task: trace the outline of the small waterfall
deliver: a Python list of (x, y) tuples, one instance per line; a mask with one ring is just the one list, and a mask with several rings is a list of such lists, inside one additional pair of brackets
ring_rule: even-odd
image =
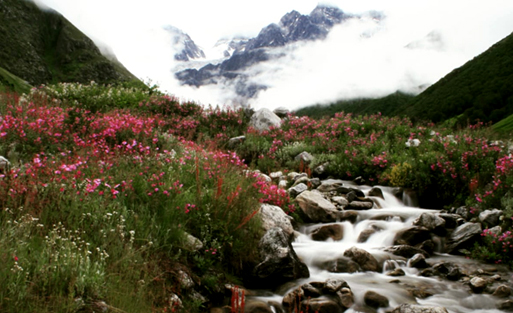
[[(416, 203), (415, 196), (409, 192), (403, 192), (401, 201), (394, 196), (392, 188), (380, 187), (383, 191), (384, 199), (377, 197), (371, 197), (380, 208), (361, 211), (357, 211), (358, 217), (355, 224), (346, 221), (342, 222), (325, 224), (313, 224), (302, 226), (300, 233), (292, 244), (297, 255), (308, 267), (310, 271), (310, 278), (296, 281), (278, 289), (280, 293), (270, 297), (261, 297), (279, 303), (284, 295), (305, 282), (324, 281), (331, 278), (345, 280), (349, 285), (355, 297), (355, 306), (345, 312), (360, 312), (358, 308), (364, 305), (363, 295), (370, 290), (374, 291), (388, 298), (391, 309), (403, 303), (416, 303), (433, 306), (442, 306), (452, 313), (481, 312), (496, 313), (504, 311), (496, 309), (493, 296), (482, 294), (471, 294), (461, 282), (453, 282), (433, 277), (424, 277), (419, 275), (420, 270), (409, 266), (407, 258), (399, 257), (385, 251), (384, 248), (394, 245), (394, 239), (399, 231), (411, 226), (414, 220), (423, 213), (436, 211), (410, 206)], [(344, 258), (344, 252), (353, 246), (365, 250), (373, 255), (381, 266), (383, 272), (359, 272), (355, 273), (333, 272), (331, 265)], [(316, 241), (312, 239), (312, 233), (319, 227), (330, 224), (339, 225), (343, 228), (343, 238), (339, 240), (328, 239), (324, 241)], [(420, 298), (410, 291), (410, 287), (420, 290), (433, 291), (431, 296)], [(387, 275), (391, 270), (402, 269), (405, 275), (398, 277), (392, 277)], [(463, 258), (451, 255), (446, 257), (452, 262), (474, 262)], [(445, 255), (436, 255), (427, 260), (433, 264), (439, 258), (444, 259)], [(370, 187), (358, 186), (366, 195)], [(440, 240), (435, 241), (435, 245), (440, 246)], [(376, 312), (386, 312), (382, 308)], [(436, 247), (439, 252), (441, 247)]]

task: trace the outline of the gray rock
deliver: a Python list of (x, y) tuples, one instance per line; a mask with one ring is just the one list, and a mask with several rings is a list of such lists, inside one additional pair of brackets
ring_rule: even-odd
[[(250, 298), (246, 300), (244, 308), (244, 312), (249, 313), (273, 313), (273, 311), (271, 307), (268, 303), (263, 301)], [(237, 311), (233, 311), (232, 309), (232, 312), (239, 312)]]
[(193, 251), (197, 251), (203, 248), (203, 243), (197, 238), (188, 233), (185, 232), (184, 237), (184, 246), (186, 250)]
[(254, 272), (255, 277), (261, 285), (267, 288), (273, 288), (292, 280), (309, 277), (309, 271), (306, 265), (300, 261), (293, 248), (286, 233), (280, 227), (275, 227), (266, 232), (260, 241), (259, 246), (260, 257), (263, 261), (256, 266)]
[(464, 206), (454, 209), (456, 210), (453, 212), (461, 216), (466, 220), (468, 220), (470, 216), (470, 209)]
[(420, 253), (416, 253), (408, 262), (408, 264), (410, 267), (417, 268), (427, 268), (428, 266), (424, 255)]
[(366, 242), (369, 238), (371, 236), (378, 231), (380, 230), (374, 226), (375, 227), (368, 228), (362, 231), (359, 235), (357, 239), (358, 244), (359, 243), (363, 243)]
[(421, 254), (422, 255), (427, 256), (427, 254), (424, 250), (408, 245), (394, 245), (396, 246), (391, 246), (384, 249), (384, 251), (389, 252), (395, 255), (400, 256), (407, 258), (411, 258), (417, 254)]
[(374, 256), (368, 252), (362, 249), (361, 249), (354, 246), (344, 252), (344, 256), (349, 258), (358, 264), (359, 264), (363, 271), (375, 271), (373, 272), (381, 271), (380, 265)]
[(11, 163), (4, 157), (2, 156), (0, 156), (0, 173), (7, 173), (5, 172), (9, 171)]
[(299, 154), (294, 158), (296, 162), (297, 161), (301, 161), (305, 163), (306, 164), (311, 163), (314, 159), (314, 157), (309, 153), (305, 151)]
[(401, 305), (395, 308), (392, 312), (393, 313), (450, 313), (443, 307), (437, 307), (425, 306), (414, 304), (401, 304)]
[(340, 224), (332, 224), (328, 225), (325, 225), (318, 228), (314, 230), (311, 234), (312, 239), (316, 241), (324, 241), (330, 238), (335, 241), (337, 241), (343, 239), (344, 234), (344, 230), (342, 225)]
[(461, 216), (457, 214), (443, 213), (439, 213), (438, 215), (439, 217), (444, 219), (445, 221), (445, 228), (453, 229), (461, 225), (460, 222)]
[(349, 258), (345, 257), (341, 257), (333, 261), (329, 261), (324, 264), (324, 268), (330, 272), (335, 273), (353, 273), (362, 271), (362, 270), (358, 263), (355, 262)]
[(364, 296), (364, 300), (365, 304), (371, 307), (376, 308), (385, 308), (389, 306), (389, 302), (388, 298), (376, 292), (372, 291), (367, 291)]
[(319, 187), (321, 183), (319, 178), (312, 178), (310, 179), (309, 180), (310, 184), (315, 188)]
[(425, 228), (421, 227), (414, 226), (412, 227), (406, 228), (402, 230), (397, 233), (394, 239), (394, 245), (407, 245), (414, 246), (432, 238), (429, 230)]
[(233, 149), (235, 148), (244, 142), (246, 138), (245, 136), (237, 136), (239, 137), (235, 137), (230, 139), (229, 140), (227, 144), (227, 145), (229, 149)]
[(273, 172), (269, 174), (269, 177), (274, 181), (279, 181), (283, 176), (283, 172), (279, 171), (277, 172)]
[(499, 304), (498, 308), (501, 310), (506, 311), (513, 312), (513, 300), (507, 300)]
[(413, 225), (423, 227), (433, 232), (438, 235), (445, 235), (446, 232), (445, 227), (446, 220), (432, 213), (422, 213), (417, 219), (413, 221)]
[(274, 110), (273, 109), (273, 113), (277, 115), (278, 117), (283, 118), (287, 117), (290, 112), (290, 110), (284, 107), (279, 107)]
[(479, 219), (484, 226), (489, 227), (494, 227), (499, 225), (500, 223), (500, 218), (503, 214), (502, 210), (494, 209), (492, 210), (486, 210), (480, 213), (479, 215)]
[(300, 183), (288, 189), (288, 192), (290, 196), (295, 197), (307, 190), (308, 190), (308, 186), (307, 185), (303, 183)]
[(469, 222), (457, 227), (453, 232), (448, 238), (446, 243), (445, 250), (448, 253), (453, 253), (460, 249), (470, 245), (474, 242), (476, 238), (478, 238), (482, 231), (480, 223), (471, 223)]
[(369, 196), (377, 197), (383, 199), (384, 201), (384, 196), (382, 191), (381, 189), (377, 187), (373, 187), (373, 188), (369, 190), (368, 195)]
[(473, 277), (469, 282), (471, 290), (475, 293), (481, 293), (486, 287), (488, 283), (487, 282), (485, 279), (478, 277)]
[(322, 192), (327, 192), (336, 191), (341, 187), (343, 186), (343, 182), (342, 180), (328, 179), (326, 180), (322, 180), (320, 186), (316, 189)]
[(335, 222), (338, 215), (338, 212), (335, 206), (329, 201), (324, 198), (320, 193), (308, 190), (301, 193), (296, 199), (301, 209), (309, 219), (313, 222)]
[(346, 209), (353, 210), (368, 210), (373, 208), (374, 204), (372, 201), (352, 201), (347, 205)]
[(387, 276), (397, 277), (400, 276), (405, 276), (405, 273), (403, 269), (399, 268), (395, 268), (395, 269), (386, 273)]
[(265, 231), (267, 231), (273, 228), (278, 227), (284, 231), (287, 236), (291, 236), (294, 232), (292, 224), (292, 217), (288, 216), (280, 207), (268, 204), (261, 204), (259, 215), (261, 219), (261, 224)]
[(330, 199), (338, 205), (342, 207), (346, 207), (349, 203), (345, 197), (341, 196), (335, 196)]
[(506, 285), (501, 285), (496, 288), (497, 289), (493, 292), (493, 296), (500, 298), (505, 298), (510, 296), (511, 294), (511, 289)]
[(264, 131), (268, 130), (272, 127), (279, 128), (281, 125), (281, 119), (274, 113), (268, 109), (264, 108), (255, 112), (251, 118), (250, 122), (250, 126), (254, 128), (259, 131)]
[(288, 185), (288, 181), (286, 180), (280, 180), (278, 184), (278, 187), (281, 189), (285, 189)]

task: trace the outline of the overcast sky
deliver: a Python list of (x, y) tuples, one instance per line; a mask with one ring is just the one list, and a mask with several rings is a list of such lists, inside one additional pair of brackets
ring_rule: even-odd
[[(388, 18), (379, 25), (370, 21), (358, 21), (335, 27), (325, 41), (301, 46), (284, 58), (253, 69), (255, 82), (263, 82), (271, 87), (251, 103), (254, 107), (276, 107), (281, 105), (294, 108), (319, 102), (327, 102), (342, 98), (383, 95), (398, 90), (413, 91), (419, 85), (432, 84), (456, 67), (460, 66), (498, 41), (513, 32), (513, 0), (503, 0), (333, 0), (320, 3), (335, 5), (345, 12), (356, 14), (371, 10), (383, 11)], [(220, 38), (238, 36), (256, 36), (261, 29), (271, 23), (277, 23), (284, 14), (293, 10), (308, 15), (320, 1), (300, 0), (265, 0), (253, 1), (231, 0), (139, 0), (35, 0), (39, 3), (57, 10), (87, 35), (111, 49), (122, 63), (138, 77), (146, 81), (150, 79), (163, 89), (185, 100), (194, 100), (204, 104), (228, 104), (234, 92), (228, 86), (203, 87), (199, 89), (179, 86), (170, 71), (179, 65), (173, 58), (174, 52), (168, 35), (162, 30), (162, 26), (171, 25), (189, 34), (196, 43), (208, 52)], [(422, 41), (433, 30), (440, 35), (443, 45), (434, 47), (422, 43), (418, 49), (404, 49), (409, 43)], [(363, 33), (372, 34), (371, 38), (362, 37)]]

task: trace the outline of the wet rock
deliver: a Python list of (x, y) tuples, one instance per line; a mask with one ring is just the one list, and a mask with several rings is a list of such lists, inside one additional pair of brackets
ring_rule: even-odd
[(245, 141), (246, 137), (244, 136), (239, 136), (229, 139), (227, 145), (229, 149), (234, 149)]
[(332, 261), (327, 262), (322, 266), (328, 270), (329, 272), (336, 273), (353, 273), (362, 271), (360, 265), (349, 258), (342, 257)]
[(308, 190), (308, 186), (307, 185), (303, 183), (300, 183), (288, 189), (288, 194), (289, 192), (290, 196), (295, 197), (307, 190)]
[(266, 302), (259, 300), (251, 299), (249, 299), (245, 301), (244, 312), (249, 313), (273, 313), (273, 311), (270, 305)]
[(255, 267), (254, 276), (258, 279), (260, 283), (268, 288), (277, 286), (294, 279), (309, 277), (309, 271), (306, 265), (299, 260), (289, 241), (287, 234), (280, 227), (275, 227), (266, 232), (260, 241), (259, 246), (260, 256), (263, 261)]
[(320, 193), (313, 191), (308, 191), (308, 190), (301, 193), (296, 199), (300, 207), (307, 217), (313, 222), (332, 222), (336, 221), (338, 214), (336, 207), (329, 201), (324, 198)]
[(354, 211), (342, 211), (344, 212), (339, 212), (338, 217), (338, 218), (341, 222), (346, 221), (348, 221), (354, 224), (357, 221), (358, 217), (358, 213)]
[(501, 310), (507, 311), (509, 312), (513, 312), (513, 300), (507, 300), (499, 304), (498, 308)]
[(357, 240), (358, 243), (362, 243), (366, 242), (369, 238), (371, 236), (377, 232), (382, 230), (377, 226), (375, 225), (371, 225), (370, 228), (368, 228), (362, 231), (359, 236)]
[(389, 302), (388, 298), (376, 292), (372, 291), (367, 291), (364, 296), (364, 300), (365, 304), (371, 307), (376, 308), (384, 308), (389, 306)]
[(497, 209), (492, 209), (494, 210), (486, 210), (480, 213), (479, 215), (479, 219), (484, 226), (489, 227), (494, 227), (499, 225), (500, 223), (500, 217), (501, 217), (503, 213), (502, 211)]
[(297, 161), (301, 161), (306, 164), (307, 164), (311, 163), (314, 159), (314, 156), (313, 156), (309, 153), (305, 151), (303, 151), (294, 158), (296, 162)]
[(272, 205), (266, 204), (262, 204), (260, 208), (260, 212), (259, 214), (262, 222), (261, 224), (265, 231), (267, 231), (275, 227), (279, 227), (285, 232), (287, 236), (291, 236), (294, 232), (292, 224), (292, 217), (288, 216), (280, 207)]
[(356, 177), (354, 180), (355, 183), (359, 185), (361, 185), (365, 184), (365, 179), (363, 177), (359, 176), (360, 177)]
[(383, 199), (384, 201), (384, 196), (382, 191), (381, 189), (377, 187), (373, 187), (373, 188), (369, 190), (368, 195), (369, 196), (377, 197)]
[(265, 131), (270, 129), (271, 127), (278, 128), (281, 126), (281, 119), (274, 113), (268, 109), (264, 108), (255, 112), (252, 116), (250, 122), (250, 126), (259, 131)]
[(420, 254), (425, 256), (429, 255), (423, 250), (409, 245), (395, 245), (397, 246), (393, 246), (385, 248), (384, 251), (389, 252), (395, 255), (401, 256), (406, 258), (410, 258), (417, 254)]
[(397, 277), (400, 276), (405, 276), (405, 273), (403, 269), (399, 268), (395, 268), (395, 269), (386, 273), (387, 276)]
[(439, 217), (444, 219), (445, 221), (445, 227), (451, 229), (453, 229), (460, 225), (458, 221), (461, 217), (460, 215), (447, 213), (439, 213), (438, 215)]
[(350, 190), (345, 196), (347, 200), (349, 203), (354, 201), (358, 200), (358, 197), (355, 191), (354, 190)]
[(359, 264), (363, 271), (381, 271), (381, 269), (378, 262), (374, 256), (368, 252), (362, 249), (353, 246), (349, 249), (344, 252), (344, 256), (349, 258), (358, 264)]
[(354, 304), (354, 296), (346, 281), (330, 279), (325, 282), (313, 282), (304, 284), (285, 295), (282, 301), (282, 304), (287, 312), (326, 312), (342, 312), (346, 310)]
[(454, 253), (459, 249), (467, 247), (473, 244), (476, 238), (478, 238), (482, 231), (480, 223), (471, 223), (469, 222), (457, 227), (449, 236), (444, 250), (448, 253)]
[(422, 253), (417, 253), (408, 261), (408, 265), (411, 267), (420, 269), (421, 268), (427, 268), (428, 266), (425, 257)]
[(400, 306), (395, 308), (392, 312), (393, 313), (449, 313), (446, 308), (440, 307), (425, 306), (414, 304), (401, 304)]
[(414, 246), (423, 242), (431, 239), (430, 231), (423, 227), (412, 226), (414, 227), (405, 228), (397, 233), (394, 239), (394, 245), (407, 245)]
[(320, 186), (316, 189), (322, 192), (327, 192), (336, 191), (341, 187), (343, 186), (343, 182), (342, 180), (328, 179), (326, 180), (322, 180)]
[(506, 285), (501, 285), (496, 288), (497, 289), (493, 292), (493, 296), (500, 298), (505, 298), (510, 296), (511, 294), (511, 289)]
[(452, 281), (456, 281), (462, 278), (463, 277), (463, 273), (461, 271), (459, 267), (455, 266), (456, 267), (451, 268), (447, 274), (446, 277), (447, 279)]
[(437, 273), (436, 272), (433, 268), (427, 268), (423, 270), (419, 273), (419, 276), (428, 277), (432, 277), (436, 276)]
[(368, 210), (373, 208), (374, 204), (372, 201), (352, 201), (347, 205), (346, 209), (353, 210)]
[(454, 213), (459, 215), (465, 219), (466, 220), (468, 220), (470, 216), (470, 209), (464, 206), (460, 207), (459, 207), (455, 209), (454, 208)]
[(478, 277), (474, 277), (469, 282), (471, 290), (475, 293), (481, 293), (485, 289), (487, 285), (487, 281), (485, 279)]
[(342, 225), (338, 224), (330, 224), (332, 225), (328, 225), (322, 226), (314, 230), (311, 234), (312, 239), (316, 241), (324, 241), (330, 238), (335, 241), (341, 240), (343, 238), (344, 234), (344, 230)]
[(417, 219), (413, 221), (413, 225), (421, 227), (423, 227), (434, 233), (438, 235), (443, 236), (446, 234), (445, 223), (445, 219), (442, 218), (432, 213), (422, 213)]
[(426, 252), (428, 256), (429, 255), (431, 255), (434, 253), (435, 247), (435, 243), (432, 241), (434, 240), (427, 240), (418, 245), (418, 248)]
[(342, 207), (346, 207), (349, 203), (345, 197), (339, 196), (334, 196), (336, 197), (332, 197), (331, 200), (338, 205)]

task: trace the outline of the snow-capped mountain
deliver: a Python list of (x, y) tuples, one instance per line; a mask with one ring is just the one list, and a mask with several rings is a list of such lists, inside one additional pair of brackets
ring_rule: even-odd
[(357, 17), (345, 13), (338, 8), (326, 6), (318, 6), (308, 15), (303, 15), (296, 11), (292, 11), (283, 16), (278, 24), (273, 23), (263, 28), (256, 38), (246, 39), (227, 40), (219, 42), (219, 47), (224, 47), (223, 55), (226, 59), (220, 63), (216, 64), (211, 63), (199, 69), (191, 68), (174, 73), (176, 77), (182, 84), (199, 87), (205, 85), (222, 83), (235, 85), (238, 96), (250, 98), (255, 96), (259, 91), (267, 88), (266, 86), (247, 82), (248, 75), (245, 70), (256, 64), (280, 57), (280, 53), (276, 53), (275, 49), (299, 42), (318, 40), (324, 39), (335, 25), (342, 23), (346, 20)]
[(178, 29), (172, 26), (168, 26), (163, 28), (172, 35), (172, 45), (178, 52), (174, 55), (174, 59), (178, 61), (187, 61), (195, 59), (204, 59), (205, 55), (204, 51), (199, 47), (194, 42), (189, 35)]

